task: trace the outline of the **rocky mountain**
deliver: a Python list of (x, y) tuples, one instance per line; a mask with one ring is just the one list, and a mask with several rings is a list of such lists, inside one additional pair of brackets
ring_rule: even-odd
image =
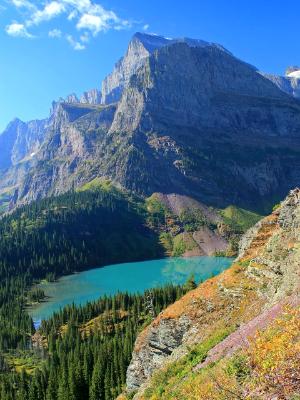
[(2, 156), (0, 162), (0, 170), (4, 170), (19, 163), (26, 157), (34, 157), (44, 139), (44, 134), (49, 120), (33, 120), (26, 123), (18, 119), (16, 119), (11, 122), (0, 136), (0, 147), (2, 152)]
[(128, 49), (125, 56), (119, 60), (111, 74), (106, 77), (102, 84), (102, 93), (101, 104), (107, 104), (119, 101), (125, 88), (128, 86), (130, 79), (138, 70), (142, 65), (145, 59), (147, 58), (156, 51), (164, 47), (179, 43), (185, 43), (189, 46), (194, 47), (205, 47), (209, 46), (218, 48), (224, 51), (228, 51), (218, 44), (188, 38), (172, 39), (167, 38), (155, 35), (151, 35), (139, 33), (136, 33), (129, 44)]
[(87, 104), (95, 105), (101, 103), (101, 93), (99, 90), (95, 89), (90, 89), (92, 90), (83, 93), (80, 99), (80, 103)]
[(221, 46), (213, 43), (189, 39), (172, 39), (137, 33), (130, 42), (127, 53), (103, 83), (101, 102), (97, 91), (84, 96), (86, 100), (82, 102), (74, 95), (55, 103), (43, 135), (43, 140), (33, 160), (28, 160), (26, 165), (20, 162), (2, 172), (0, 183), (0, 193), (11, 196), (13, 205), (65, 191), (88, 182), (96, 178), (109, 178), (117, 185), (146, 197), (155, 192), (166, 194), (172, 193), (187, 196), (210, 206), (225, 208), (231, 204), (245, 208), (263, 211), (300, 182), (300, 102), (281, 90), (252, 66), (239, 60)]
[[(298, 364), (294, 369), (295, 382), (280, 380), (287, 379), (285, 365), (289, 344), (282, 346), (280, 360), (274, 361), (274, 382), (270, 378), (273, 373), (265, 363), (272, 358), (272, 348), (274, 353), (274, 357), (278, 355), (278, 340), (288, 334), (289, 327), (292, 323), (292, 318), (300, 304), (299, 290), (300, 230), (300, 189), (294, 189), (272, 214), (259, 222), (245, 234), (240, 243), (240, 252), (232, 267), (220, 275), (207, 281), (159, 314), (147, 328), (137, 338), (131, 363), (127, 372), (127, 386), (129, 393), (134, 394), (134, 399), (172, 399), (176, 398), (201, 399), (225, 399), (221, 393), (234, 393), (233, 398), (265, 399), (293, 397), (280, 397), (283, 388), (297, 388), (299, 369), (296, 352), (289, 362)], [(283, 316), (278, 329), (269, 330), (267, 336), (263, 336), (254, 346), (260, 346), (263, 340), (266, 342), (266, 356), (251, 354), (251, 346), (249, 351), (243, 354), (243, 349), (249, 348), (258, 329), (267, 329), (279, 316)], [(247, 380), (237, 377), (242, 370)], [(299, 337), (293, 342), (292, 346), (299, 346)], [(248, 363), (249, 355), (256, 360)], [(260, 382), (258, 372), (264, 374)], [(238, 370), (230, 369), (234, 364)], [(267, 345), (271, 340), (273, 347)], [(208, 365), (210, 373), (206, 375)], [(255, 383), (253, 389), (251, 382)], [(238, 368), (236, 362), (240, 363)]]
[(281, 90), (286, 93), (295, 97), (296, 98), (300, 98), (300, 68), (295, 66), (291, 67), (288, 67), (286, 71), (285, 76), (274, 75), (270, 74), (263, 74), (263, 75), (274, 83)]
[[(96, 105), (101, 103), (101, 92), (97, 89), (91, 89), (91, 90), (84, 92), (78, 99), (78, 96), (74, 93), (69, 94), (66, 98), (61, 98), (57, 100), (59, 101), (54, 101), (53, 104), (63, 103), (74, 104), (78, 104), (78, 103), (90, 105)], [(52, 108), (50, 112), (50, 116), (53, 112), (53, 105)]]

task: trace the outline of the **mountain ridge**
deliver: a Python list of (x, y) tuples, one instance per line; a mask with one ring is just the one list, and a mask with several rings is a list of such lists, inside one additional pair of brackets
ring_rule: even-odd
[[(99, 92), (95, 92), (96, 104), (82, 103), (74, 94), (53, 104), (50, 118), (44, 121), (45, 127), (42, 137), (33, 151), (29, 149), (23, 160), (16, 158), (17, 162), (12, 165), (6, 163), (1, 174), (0, 191), (6, 200), (11, 197), (11, 207), (40, 198), (61, 193), (100, 177), (113, 180), (115, 184), (147, 197), (155, 192), (172, 193), (189, 196), (209, 205), (224, 208), (231, 204), (263, 212), (299, 182), (300, 164), (298, 155), (300, 150), (300, 103), (258, 72), (255, 68), (235, 57), (220, 45), (189, 39), (168, 39), (155, 36), (137, 34), (130, 43), (126, 55), (110, 76), (105, 92), (107, 96), (114, 92), (107, 104), (99, 104)], [(151, 42), (145, 48), (146, 39)]]

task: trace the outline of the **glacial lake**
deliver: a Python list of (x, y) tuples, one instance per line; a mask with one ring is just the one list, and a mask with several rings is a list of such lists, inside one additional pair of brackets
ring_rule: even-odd
[(32, 317), (36, 326), (40, 325), (40, 320), (49, 318), (52, 313), (69, 304), (83, 304), (97, 299), (103, 295), (111, 295), (121, 291), (126, 291), (130, 293), (142, 292), (146, 289), (165, 285), (170, 283), (175, 284), (183, 284), (191, 274), (194, 274), (197, 283), (220, 273), (229, 267), (232, 262), (232, 258), (218, 257), (192, 257), (190, 258), (169, 258), (147, 261), (116, 264), (93, 269), (60, 278), (57, 282), (51, 283), (42, 283), (37, 286), (44, 290), (48, 300), (28, 309), (28, 311)]

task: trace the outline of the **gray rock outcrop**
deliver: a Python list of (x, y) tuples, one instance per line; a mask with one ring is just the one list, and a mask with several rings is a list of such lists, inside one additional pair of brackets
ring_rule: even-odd
[(166, 357), (170, 356), (176, 348), (178, 348), (182, 343), (184, 336), (188, 330), (190, 323), (188, 317), (184, 316), (177, 321), (171, 319), (162, 321), (158, 326), (152, 326), (146, 331), (144, 336), (140, 340), (141, 350), (140, 352), (135, 352), (132, 359), (129, 367), (127, 371), (127, 386), (129, 390), (137, 390), (141, 385), (153, 372), (161, 367), (165, 363)]
[(101, 103), (101, 92), (97, 89), (91, 89), (90, 91), (84, 92), (80, 98), (80, 103), (88, 104), (92, 105), (96, 105)]

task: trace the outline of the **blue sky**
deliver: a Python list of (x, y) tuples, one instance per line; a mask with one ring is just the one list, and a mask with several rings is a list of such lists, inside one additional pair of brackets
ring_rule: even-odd
[(271, 1), (246, 0), (148, 0), (19, 0), (0, 0), (0, 132), (14, 116), (26, 120), (47, 116), (52, 100), (65, 96), (73, 92), (80, 94), (85, 90), (101, 86), (101, 81), (125, 51), (131, 36), (137, 31), (145, 31), (171, 37), (187, 36), (220, 43), (240, 58), (253, 64), (263, 71), (282, 74), (287, 66), (300, 64), (300, 26), (299, 22), (300, 8), (300, 0), (287, 2), (276, 0)]

